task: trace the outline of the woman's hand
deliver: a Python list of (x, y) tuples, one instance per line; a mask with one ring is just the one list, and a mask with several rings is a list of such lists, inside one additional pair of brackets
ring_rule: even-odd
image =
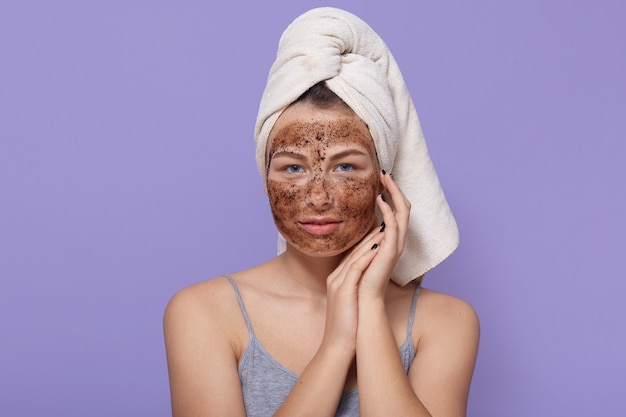
[(382, 184), (388, 192), (391, 199), (390, 203), (385, 201), (382, 194), (377, 197), (377, 205), (383, 217), (384, 227), (382, 240), (376, 251), (376, 255), (365, 270), (359, 285), (359, 294), (372, 295), (376, 297), (384, 297), (390, 277), (404, 249), (410, 213), (411, 205), (389, 173), (381, 173), (380, 176)]
[(351, 350), (355, 349), (356, 333), (358, 321), (358, 295), (373, 295), (379, 297), (384, 297), (389, 279), (404, 248), (410, 210), (410, 204), (390, 174), (381, 174), (380, 179), (382, 184), (388, 192), (391, 199), (390, 204), (383, 200), (382, 194), (377, 197), (377, 204), (383, 217), (384, 226), (375, 226), (344, 258), (340, 264), (327, 279), (327, 300), (325, 341), (337, 342)]
[(380, 230), (381, 226), (377, 225), (347, 254), (339, 265), (327, 278), (327, 294), (326, 325), (324, 339), (328, 342), (337, 342), (353, 354), (356, 348), (356, 334), (358, 319), (358, 298), (359, 284), (364, 273), (377, 253), (377, 249), (383, 239), (383, 234)]

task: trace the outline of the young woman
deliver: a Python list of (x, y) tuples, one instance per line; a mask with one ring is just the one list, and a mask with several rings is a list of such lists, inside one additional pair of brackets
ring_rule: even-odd
[[(320, 76), (309, 76), (319, 70), (299, 70), (284, 64), (293, 61), (288, 44), (305, 45), (298, 33), (311, 37), (310, 26), (344, 40), (346, 24), (365, 39), (379, 39), (361, 20), (343, 11), (326, 8), (314, 10), (297, 19), (283, 36), (277, 62), (271, 71), (257, 126), (257, 156), (275, 223), (286, 246), (279, 256), (253, 268), (193, 285), (175, 294), (167, 308), (164, 321), (173, 410), (173, 416), (464, 416), (478, 344), (478, 321), (472, 308), (461, 300), (421, 288), (421, 276), (443, 252), (454, 250), (441, 243), (455, 240), (446, 205), (434, 215), (431, 200), (414, 201), (400, 189), (401, 178), (415, 194), (416, 185), (404, 179), (407, 164), (425, 164), (425, 188), (440, 189), (426, 156), (405, 162), (381, 137), (411, 143), (403, 132), (418, 129), (416, 116), (394, 122), (405, 127), (384, 130), (395, 123), (380, 123), (387, 113), (396, 115), (402, 99), (392, 90), (389, 104), (381, 100), (375, 86), (370, 94), (355, 95), (349, 84), (361, 87), (362, 70), (343, 80), (345, 73), (330, 77), (324, 71), (328, 64), (320, 65)], [(373, 117), (362, 98), (384, 108)], [(426, 226), (412, 220), (412, 210), (428, 219)], [(385, 171), (382, 162), (401, 171), (400, 177)], [(385, 77), (396, 62), (386, 60)], [(442, 242), (422, 236), (440, 233)], [(281, 85), (292, 73), (299, 80)], [(318, 47), (314, 46), (313, 60), (320, 56)], [(441, 200), (436, 193), (428, 192), (432, 200)], [(283, 106), (272, 103), (282, 96)], [(408, 114), (415, 113), (409, 99)], [(392, 79), (383, 89), (399, 81)], [(292, 93), (301, 90), (294, 100)]]

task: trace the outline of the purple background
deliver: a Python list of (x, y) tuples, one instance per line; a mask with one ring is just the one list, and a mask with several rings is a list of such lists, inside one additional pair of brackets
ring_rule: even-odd
[(426, 285), (471, 301), (482, 319), (482, 340), (469, 406), (469, 416), (575, 416), (624, 414), (626, 286), (625, 282), (626, 144), (626, 7), (621, 0), (429, 1), (310, 1), (267, 0), (255, 2), (163, 1), (3, 1), (0, 5), (0, 416), (168, 416), (169, 394), (161, 324), (163, 310), (170, 296), (182, 286), (259, 263), (275, 254), (274, 229), (254, 161), (252, 134), (258, 104), (281, 31), (296, 16), (310, 7), (331, 4), (351, 10), (369, 22), (386, 40), (398, 60), (414, 98), (436, 167), (461, 229), (462, 243), (458, 251), (426, 278)]

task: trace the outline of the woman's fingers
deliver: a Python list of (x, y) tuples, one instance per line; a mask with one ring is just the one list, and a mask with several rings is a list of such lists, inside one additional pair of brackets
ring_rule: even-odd
[(358, 319), (358, 291), (360, 281), (364, 273), (376, 255), (376, 250), (371, 247), (377, 248), (382, 238), (379, 228), (369, 233), (346, 255), (340, 264), (327, 279), (327, 290), (328, 296), (325, 338), (330, 343), (339, 343), (346, 347), (355, 348), (356, 338), (356, 330)]
[(386, 190), (389, 196), (386, 202), (382, 194), (377, 196), (376, 203), (383, 218), (383, 224), (374, 228), (347, 254), (328, 280), (329, 291), (351, 291), (364, 284), (369, 288), (379, 292), (384, 290), (397, 261), (403, 252), (405, 243), (411, 206), (401, 190), (390, 174), (380, 174), (380, 182)]
[(384, 296), (391, 275), (404, 249), (410, 211), (410, 204), (398, 186), (393, 180), (390, 175), (381, 173), (380, 182), (385, 188), (389, 197), (385, 199), (382, 194), (377, 197), (376, 203), (382, 215), (385, 227), (382, 240), (375, 256), (367, 267), (362, 276), (359, 286), (360, 291), (378, 296)]
[(403, 250), (410, 214), (411, 204), (397, 184), (390, 173), (381, 174), (380, 176), (382, 185), (384, 186), (391, 200), (391, 202), (379, 201), (378, 206), (382, 214), (386, 225), (397, 228), (397, 234), (394, 239), (401, 252)]
[(340, 264), (329, 278), (330, 281), (340, 280), (342, 283), (351, 267), (353, 272), (357, 268), (352, 265), (365, 256), (366, 260), (357, 263), (357, 267), (364, 265), (363, 270), (368, 266), (375, 254), (375, 250), (380, 244), (383, 238), (383, 234), (381, 232), (381, 226), (376, 226), (346, 255)]

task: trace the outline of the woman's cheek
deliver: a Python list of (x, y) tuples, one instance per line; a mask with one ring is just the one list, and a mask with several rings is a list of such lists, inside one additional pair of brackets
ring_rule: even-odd
[(277, 181), (268, 180), (268, 195), (271, 209), (274, 220), (279, 228), (279, 230), (288, 218), (293, 218), (297, 211), (296, 206), (301, 198), (298, 187)]
[(375, 200), (378, 189), (378, 179), (374, 175), (365, 179), (359, 179), (347, 181), (344, 188), (343, 195), (341, 199), (341, 210), (346, 217), (353, 219), (355, 223), (356, 233), (366, 233), (371, 226), (372, 218), (375, 212)]

